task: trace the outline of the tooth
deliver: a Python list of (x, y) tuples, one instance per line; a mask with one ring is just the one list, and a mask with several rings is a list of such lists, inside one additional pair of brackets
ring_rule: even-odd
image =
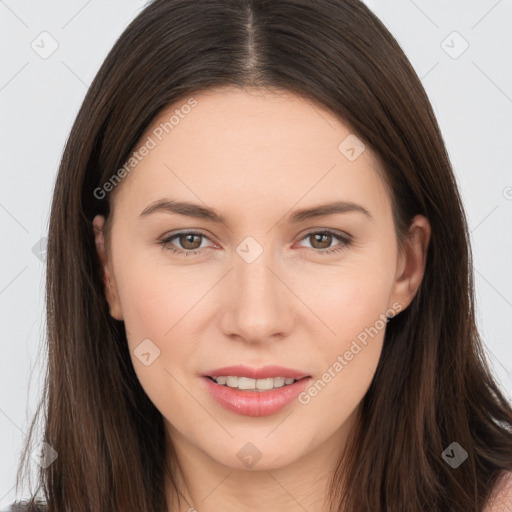
[(246, 390), (255, 389), (256, 385), (256, 381), (254, 379), (245, 377), (239, 377), (238, 381), (238, 385), (239, 389)]
[(267, 378), (265, 379), (258, 379), (256, 382), (256, 389), (265, 390), (269, 390), (273, 388), (274, 386), (274, 380), (276, 379), (271, 378)]
[(285, 384), (285, 379), (281, 377), (279, 377), (273, 379), (273, 387), (277, 388), (279, 387), (283, 387)]
[(228, 376), (227, 379), (226, 383), (228, 387), (238, 387), (238, 383), (239, 379), (237, 376)]
[(253, 390), (264, 391), (279, 388), (293, 383), (296, 379), (290, 378), (278, 377), (274, 378), (254, 379), (246, 377), (230, 376), (221, 376), (217, 377), (212, 377), (218, 385), (225, 385), (232, 388), (237, 388), (241, 390)]

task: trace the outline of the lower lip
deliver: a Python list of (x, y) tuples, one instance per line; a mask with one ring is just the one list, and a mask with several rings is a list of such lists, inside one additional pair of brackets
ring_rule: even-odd
[(299, 394), (305, 389), (311, 378), (307, 377), (297, 381), (292, 384), (266, 391), (243, 391), (226, 386), (217, 384), (208, 377), (204, 377), (207, 389), (218, 403), (230, 411), (247, 416), (267, 416), (276, 413), (284, 408), (296, 399)]

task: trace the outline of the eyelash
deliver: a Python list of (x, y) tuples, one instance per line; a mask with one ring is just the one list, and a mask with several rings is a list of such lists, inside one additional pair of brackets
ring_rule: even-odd
[[(328, 249), (311, 249), (318, 254), (332, 254), (340, 251), (351, 245), (352, 241), (349, 237), (342, 236), (331, 230), (322, 230), (320, 231), (312, 231), (305, 234), (300, 240), (301, 241), (313, 235), (331, 235), (342, 242), (339, 247)], [(159, 241), (159, 244), (173, 253), (184, 254), (185, 256), (201, 254), (202, 250), (184, 250), (173, 247), (165, 247), (174, 239), (183, 235), (194, 235), (209, 239), (204, 233), (193, 231), (182, 231)]]

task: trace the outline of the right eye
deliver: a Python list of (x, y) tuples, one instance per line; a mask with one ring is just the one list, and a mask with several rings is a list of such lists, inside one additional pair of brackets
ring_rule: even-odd
[[(200, 250), (202, 244), (197, 245), (199, 239), (208, 239), (204, 233), (195, 231), (182, 231), (160, 240), (159, 243), (165, 248), (175, 253), (187, 255), (196, 255), (201, 253), (204, 251)], [(174, 245), (168, 248), (168, 244), (172, 244), (175, 239), (177, 239), (182, 248), (178, 248)]]

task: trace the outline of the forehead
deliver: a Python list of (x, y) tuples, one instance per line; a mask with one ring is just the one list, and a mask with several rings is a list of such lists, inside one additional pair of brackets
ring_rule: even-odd
[(223, 87), (194, 94), (170, 105), (155, 118), (140, 140), (138, 148), (146, 145), (151, 147), (122, 184), (122, 194), (133, 209), (136, 204), (140, 211), (146, 203), (167, 196), (196, 200), (200, 199), (212, 205), (229, 202), (241, 208), (244, 203), (266, 209), (280, 204), (288, 209), (300, 200), (303, 207), (320, 201), (341, 199), (378, 204), (374, 207), (386, 208), (387, 198), (380, 177), (380, 166), (375, 156), (340, 119), (324, 107), (288, 91), (260, 89), (241, 89), (233, 87)]

